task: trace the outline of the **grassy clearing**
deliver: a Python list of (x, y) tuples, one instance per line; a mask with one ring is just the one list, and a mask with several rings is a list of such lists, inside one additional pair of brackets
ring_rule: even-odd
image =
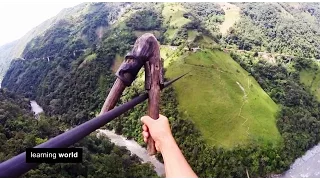
[(182, 6), (181, 4), (177, 3), (164, 3), (164, 7), (162, 13), (163, 16), (165, 20), (165, 22), (169, 22), (169, 26), (176, 28), (180, 28), (181, 27), (185, 24), (191, 21), (191, 20), (188, 19), (183, 17), (183, 15), (186, 11), (187, 12)]
[(90, 62), (96, 59), (97, 56), (96, 53), (95, 53), (88, 55), (85, 59), (86, 62)]
[(84, 66), (88, 63), (90, 63), (90, 62), (95, 60), (97, 57), (96, 53), (92, 53), (94, 54), (87, 55), (81, 64), (80, 64), (78, 68), (82, 68)]
[(285, 66), (288, 71), (289, 72), (293, 72), (297, 70), (294, 68), (294, 63), (292, 62), (288, 62), (290, 63), (285, 64)]
[(176, 77), (186, 72), (192, 71), (187, 76), (176, 82), (173, 86), (177, 92), (177, 96), (179, 103), (179, 112), (185, 117), (193, 120), (202, 133), (207, 142), (214, 145), (226, 148), (231, 148), (237, 145), (243, 145), (247, 144), (251, 141), (261, 144), (271, 143), (276, 145), (282, 140), (276, 126), (276, 115), (278, 110), (277, 106), (265, 92), (261, 88), (258, 83), (227, 54), (220, 51), (205, 50), (201, 52), (185, 54), (180, 58), (173, 56), (165, 60), (173, 62), (167, 69), (166, 76), (170, 78)]
[(166, 68), (174, 62), (178, 58), (180, 53), (179, 48), (178, 46), (161, 45), (160, 48), (160, 54), (161, 56), (164, 60), (164, 67)]
[(221, 6), (225, 13), (225, 20), (220, 26), (220, 32), (223, 34), (221, 35), (226, 35), (230, 27), (232, 27), (240, 18), (240, 8), (232, 4), (224, 2), (219, 2), (220, 6)]
[(194, 41), (195, 38), (198, 34), (198, 32), (194, 30), (189, 30), (187, 31), (188, 35), (188, 41)]
[(215, 48), (219, 48), (220, 46), (220, 45), (216, 43), (213, 39), (205, 35), (202, 35), (197, 42), (199, 45), (200, 43), (200, 47), (206, 47), (210, 49)]
[[(306, 88), (310, 89), (311, 93), (320, 101), (320, 69), (316, 70), (313, 69), (315, 68), (309, 68), (311, 69), (306, 69), (301, 71), (300, 74), (300, 82), (305, 85)], [(317, 63), (317, 66), (319, 66), (319, 63)]]
[(165, 32), (165, 36), (169, 38), (167, 39), (171, 39), (169, 40), (173, 39), (176, 34), (177, 34), (178, 30), (179, 29), (172, 29), (171, 28), (167, 29), (167, 31)]
[(177, 33), (179, 29), (180, 28), (184, 25), (191, 21), (191, 20), (188, 19), (183, 17), (183, 15), (186, 11), (187, 12), (179, 3), (164, 3), (164, 7), (162, 13), (164, 20), (165, 23), (168, 23), (169, 26), (165, 34), (168, 38), (169, 39), (173, 39), (174, 37)]

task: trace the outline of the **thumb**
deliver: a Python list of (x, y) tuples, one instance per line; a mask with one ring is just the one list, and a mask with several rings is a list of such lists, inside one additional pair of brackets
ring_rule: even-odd
[(151, 124), (153, 119), (151, 117), (147, 116), (143, 116), (141, 119), (141, 120), (145, 125), (149, 127)]

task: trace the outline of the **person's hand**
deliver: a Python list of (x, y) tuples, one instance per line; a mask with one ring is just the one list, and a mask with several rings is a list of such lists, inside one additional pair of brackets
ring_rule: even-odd
[(153, 119), (149, 116), (143, 116), (141, 119), (141, 120), (144, 124), (142, 127), (143, 131), (142, 134), (144, 138), (144, 142), (147, 142), (148, 137), (151, 135), (151, 136), (155, 142), (155, 146), (157, 151), (161, 151), (161, 148), (164, 143), (166, 143), (166, 141), (173, 139), (169, 124), (168, 118), (164, 116), (160, 114), (159, 113), (159, 118), (156, 120)]

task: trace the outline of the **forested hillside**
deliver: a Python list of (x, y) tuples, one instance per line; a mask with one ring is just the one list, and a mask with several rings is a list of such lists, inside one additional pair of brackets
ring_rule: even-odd
[[(28, 32), (28, 33), (16, 41), (6, 45), (0, 47), (1, 52), (0, 57), (0, 63), (1, 67), (0, 72), (0, 79), (1, 81), (10, 64), (13, 59), (18, 58), (25, 58), (24, 50), (29, 48), (37, 42), (41, 36), (48, 36), (48, 29), (57, 26), (61, 26), (61, 28), (56, 30), (56, 33), (69, 33), (63, 31), (63, 27), (66, 27), (69, 22), (74, 29), (73, 34), (64, 34), (67, 35), (71, 35), (75, 38), (73, 41), (71, 37), (69, 40), (74, 46), (78, 45), (80, 46), (84, 44), (91, 45), (97, 37), (93, 37), (96, 35), (91, 35), (97, 33), (99, 38), (103, 32), (104, 28), (108, 24), (105, 22), (112, 23), (117, 19), (118, 15), (125, 4), (126, 3), (111, 3), (108, 7), (104, 7), (97, 5), (90, 3), (83, 3), (79, 5), (71, 8), (64, 9), (58, 14), (50, 19), (47, 20)], [(105, 8), (112, 8), (116, 8), (109, 13), (107, 18), (104, 22), (100, 22), (101, 18), (107, 14), (99, 14), (98, 10), (102, 11)], [(77, 32), (79, 35), (79, 32), (84, 34), (82, 37), (76, 37)], [(35, 57), (38, 58), (47, 58), (46, 54), (40, 54), (44, 56)], [(57, 44), (56, 44), (57, 48), (62, 48)], [(51, 39), (50, 43), (54, 43)], [(93, 33), (92, 31), (98, 31)], [(31, 39), (33, 43), (30, 43)], [(69, 47), (72, 44), (68, 44)], [(61, 39), (55, 41), (60, 41)], [(27, 55), (27, 57), (31, 55)]]
[[(102, 136), (97, 139), (95, 132), (78, 143), (73, 146), (83, 148), (83, 163), (77, 164), (67, 163), (69, 164), (42, 164), (37, 168), (30, 171), (22, 177), (44, 178), (57, 177), (63, 178), (74, 177), (133, 177), (157, 177), (150, 164), (141, 164), (140, 159), (124, 148), (115, 146), (108, 138)], [(0, 162), (8, 159), (20, 153), (24, 152), (26, 148), (33, 147), (44, 142), (49, 139), (58, 135), (64, 132), (68, 126), (62, 121), (60, 121), (56, 118), (47, 116), (42, 114), (40, 119), (38, 120), (34, 118), (32, 113), (29, 99), (24, 98), (2, 89), (0, 89), (0, 142)]]
[(229, 30), (229, 34), (226, 36), (225, 41), (227, 45), (234, 45), (240, 49), (258, 51), (267, 51), (272, 53), (276, 53), (320, 59), (320, 53), (319, 38), (320, 33), (319, 26), (320, 18), (319, 20), (320, 7), (318, 3), (275, 3), (271, 2), (261, 3), (250, 3), (237, 3), (235, 4), (241, 8), (241, 19)]
[(0, 49), (1, 54), (0, 55), (0, 63), (1, 67), (0, 72), (0, 82), (2, 81), (3, 77), (5, 74), (10, 65), (11, 61), (16, 58), (21, 58), (24, 50), (28, 42), (34, 38), (44, 33), (49, 27), (54, 26), (54, 24), (63, 18), (67, 18), (71, 15), (76, 13), (80, 9), (78, 8), (82, 9), (84, 4), (77, 7), (69, 8), (70, 9), (65, 9), (62, 11), (56, 16), (52, 18), (47, 20), (31, 30), (29, 32), (19, 39), (11, 43), (1, 46)]
[[(319, 96), (319, 65), (309, 58), (319, 58), (318, 33), (318, 4), (308, 3), (127, 3), (85, 3), (68, 10), (63, 17), (53, 23), (39, 36), (32, 38), (23, 49), (22, 58), (13, 60), (2, 82), (3, 91), (9, 91), (25, 98), (22, 109), (30, 108), (26, 104), (30, 99), (38, 101), (46, 113), (37, 124), (26, 110), (15, 116), (20, 121), (3, 121), (4, 128), (11, 123), (18, 123), (13, 126), (25, 127), (22, 133), (34, 128), (34, 139), (27, 145), (21, 142), (27, 141), (25, 135), (17, 136), (14, 142), (19, 142), (2, 154), (3, 160), (23, 151), (26, 146), (33, 146), (35, 142), (42, 142), (66, 129), (80, 124), (98, 115), (105, 99), (115, 79), (114, 71), (139, 36), (147, 32), (154, 33), (161, 45), (161, 56), (164, 60), (166, 81), (190, 70), (188, 75), (161, 93), (161, 113), (168, 117), (175, 138), (191, 166), (200, 177), (266, 177), (283, 172), (289, 168), (291, 163), (308, 149), (319, 142), (320, 111)], [(107, 140), (90, 136), (74, 146), (85, 148), (89, 157), (83, 164), (53, 165), (41, 165), (39, 169), (30, 171), (25, 177), (149, 177), (155, 175), (148, 164), (141, 165), (136, 157), (129, 155), (127, 151), (113, 145)], [(140, 118), (147, 112), (147, 103), (143, 103), (105, 126), (143, 145)], [(143, 72), (140, 72), (136, 81), (124, 92), (119, 104), (127, 101), (144, 91)], [(101, 169), (101, 164), (109, 164), (111, 169)], [(236, 15), (240, 15), (234, 20), (229, 19)], [(16, 133), (13, 128), (6, 131)], [(46, 127), (40, 127), (41, 123), (45, 123)], [(163, 159), (158, 153), (157, 158)], [(265, 53), (271, 56), (266, 58)], [(30, 121), (35, 123), (25, 124)]]

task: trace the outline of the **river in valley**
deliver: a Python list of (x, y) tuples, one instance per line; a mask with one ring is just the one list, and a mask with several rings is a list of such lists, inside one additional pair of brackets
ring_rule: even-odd
[[(286, 172), (277, 177), (284, 178), (307, 178), (307, 177), (311, 178), (320, 177), (320, 144), (311, 149), (305, 153), (305, 155), (299, 158), (292, 164), (290, 169)], [(141, 147), (138, 143), (132, 140), (128, 140), (124, 137), (116, 134), (112, 131), (99, 129), (99, 133), (102, 133), (109, 137), (111, 141), (118, 146), (123, 146), (127, 148), (133, 154), (135, 154), (142, 159), (143, 162), (149, 162), (154, 165), (156, 173), (160, 176), (164, 175), (165, 172), (164, 165), (160, 162), (153, 156), (149, 156), (145, 148)], [(39, 105), (38, 105), (36, 101), (31, 101), (30, 103), (33, 111), (36, 115), (44, 111)]]
[(164, 164), (158, 161), (155, 157), (156, 156), (149, 156), (146, 149), (142, 147), (136, 142), (133, 140), (128, 140), (124, 137), (116, 134), (112, 131), (99, 129), (98, 131), (101, 133), (105, 134), (106, 136), (110, 138), (111, 142), (112, 142), (118, 146), (124, 146), (133, 154), (135, 154), (142, 159), (143, 162), (150, 162), (155, 168), (155, 170), (159, 176), (161, 176), (165, 174)]
[[(149, 156), (146, 149), (142, 147), (136, 142), (133, 140), (128, 140), (124, 137), (120, 135), (115, 134), (113, 131), (98, 129), (99, 133), (101, 133), (107, 136), (115, 145), (119, 146), (123, 146), (127, 148), (132, 154), (136, 154), (139, 158), (141, 158), (144, 163), (149, 162), (155, 167), (154, 169), (158, 175), (158, 176), (162, 176), (165, 174), (164, 165), (155, 158), (155, 156)], [(30, 101), (31, 106), (32, 110), (36, 116), (44, 110), (38, 105), (36, 101)]]
[(289, 170), (279, 177), (284, 178), (319, 178), (320, 176), (320, 144), (318, 144), (318, 145), (309, 150), (301, 157), (295, 160), (295, 161), (291, 166)]

